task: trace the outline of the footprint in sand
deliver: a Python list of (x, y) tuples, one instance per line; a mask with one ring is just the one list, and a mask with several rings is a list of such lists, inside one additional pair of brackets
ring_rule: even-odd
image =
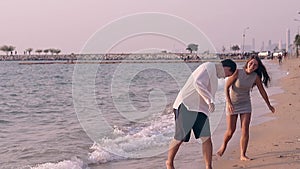
[(243, 165), (236, 164), (231, 167), (238, 168), (245, 168), (245, 166)]

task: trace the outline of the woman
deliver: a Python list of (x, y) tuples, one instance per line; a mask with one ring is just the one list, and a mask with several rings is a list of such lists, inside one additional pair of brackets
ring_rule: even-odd
[(236, 128), (236, 124), (238, 116), (240, 116), (241, 125), (241, 129), (240, 150), (240, 160), (245, 161), (252, 160), (246, 156), (246, 152), (249, 138), (249, 126), (251, 118), (251, 112), (252, 112), (250, 96), (250, 90), (256, 85), (261, 95), (265, 101), (270, 110), (274, 113), (275, 111), (274, 107), (270, 103), (266, 92), (263, 86), (268, 87), (268, 83), (270, 82), (270, 78), (267, 72), (265, 67), (261, 61), (258, 56), (252, 56), (246, 63), (243, 69), (237, 69), (234, 75), (233, 75), (227, 79), (225, 87), (226, 101), (226, 110), (227, 130), (224, 136), (223, 144), (218, 151), (216, 155), (222, 156), (226, 149), (228, 143), (234, 133)]

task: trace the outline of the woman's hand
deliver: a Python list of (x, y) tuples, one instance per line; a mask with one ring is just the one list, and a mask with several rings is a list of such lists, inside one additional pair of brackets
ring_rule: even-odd
[(232, 104), (232, 103), (227, 102), (226, 104), (226, 108), (229, 113), (232, 114), (234, 113), (234, 108)]

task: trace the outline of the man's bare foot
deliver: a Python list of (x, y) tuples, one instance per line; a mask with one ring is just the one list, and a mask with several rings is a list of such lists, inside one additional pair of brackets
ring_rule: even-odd
[(166, 161), (166, 165), (167, 169), (175, 169), (174, 166), (173, 162)]
[(246, 156), (241, 156), (240, 159), (242, 161), (251, 161), (252, 159)]

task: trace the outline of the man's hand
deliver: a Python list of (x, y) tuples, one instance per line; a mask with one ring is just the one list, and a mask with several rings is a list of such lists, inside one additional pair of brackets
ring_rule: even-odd
[(215, 107), (214, 103), (210, 103), (209, 106), (209, 110), (208, 108), (209, 113), (210, 113), (214, 112), (215, 108)]

